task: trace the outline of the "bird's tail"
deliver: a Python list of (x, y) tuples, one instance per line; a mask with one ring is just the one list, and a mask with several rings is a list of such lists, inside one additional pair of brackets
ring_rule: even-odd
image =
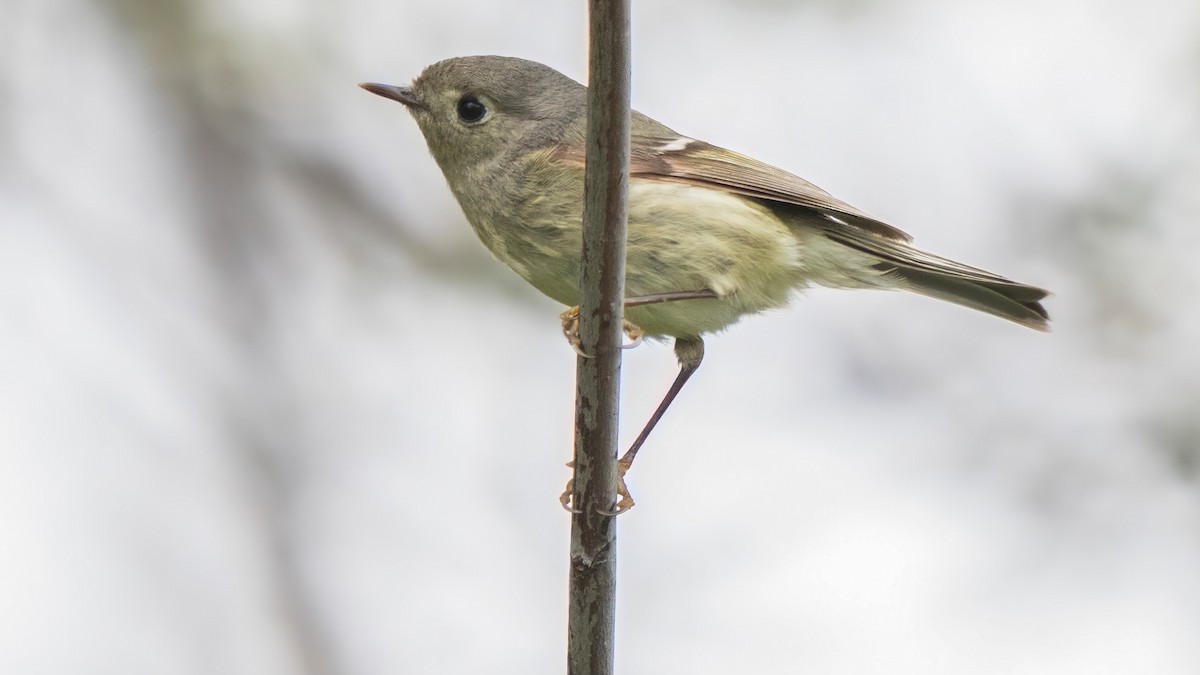
[(881, 263), (891, 268), (887, 271), (900, 288), (982, 311), (1040, 331), (1049, 331), (1048, 314), (1040, 302), (1049, 293), (1043, 289), (1007, 280), (993, 275), (981, 276), (969, 276), (957, 270), (943, 270)]
[(844, 231), (832, 232), (826, 231), (826, 237), (878, 259), (874, 266), (884, 274), (894, 287), (954, 303), (988, 313), (1040, 331), (1049, 331), (1049, 314), (1039, 302), (1050, 294), (1044, 289), (1012, 281), (1003, 277), (918, 250), (903, 242), (884, 239), (866, 232), (850, 234)]

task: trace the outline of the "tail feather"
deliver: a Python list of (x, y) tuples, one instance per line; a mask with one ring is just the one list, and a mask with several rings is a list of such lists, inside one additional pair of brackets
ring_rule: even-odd
[(1039, 301), (1048, 295), (1046, 290), (1013, 282), (999, 283), (989, 278), (970, 279), (959, 274), (949, 274), (910, 267), (898, 266), (888, 263), (881, 263), (889, 268), (889, 274), (903, 289), (982, 311), (1040, 331), (1049, 331), (1049, 315)]
[(850, 228), (826, 229), (826, 237), (878, 259), (877, 267), (900, 288), (988, 313), (1040, 331), (1049, 331), (1049, 315), (1040, 302), (1050, 293), (1044, 289), (1016, 282), (994, 274), (921, 251), (901, 242), (885, 240), (868, 232)]

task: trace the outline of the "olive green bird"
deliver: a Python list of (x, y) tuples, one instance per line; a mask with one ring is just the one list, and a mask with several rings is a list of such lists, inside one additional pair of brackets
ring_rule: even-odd
[[(1048, 315), (1041, 302), (1049, 292), (913, 248), (910, 236), (792, 174), (746, 156), (680, 134), (635, 110), (632, 114), (626, 272), (626, 331), (631, 337), (672, 338), (681, 371), (650, 420), (618, 464), (621, 498), (615, 513), (634, 505), (622, 480), (639, 448), (704, 357), (703, 335), (726, 328), (745, 316), (786, 305), (793, 292), (811, 285), (853, 289), (902, 289), (968, 307), (1038, 330), (1048, 329)], [(561, 318), (570, 338), (577, 315), (582, 233), (587, 87), (546, 66), (512, 57), (474, 56), (444, 60), (426, 68), (410, 87), (363, 83), (366, 90), (402, 103), (415, 119), (469, 223), (492, 254), (548, 297), (570, 307)]]

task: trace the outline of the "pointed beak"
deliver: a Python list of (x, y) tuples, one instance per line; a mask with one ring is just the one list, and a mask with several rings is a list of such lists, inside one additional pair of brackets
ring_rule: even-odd
[(409, 108), (416, 110), (425, 109), (425, 105), (416, 95), (411, 88), (407, 87), (398, 86), (374, 83), (359, 83), (360, 87), (370, 92), (383, 97), (397, 101)]

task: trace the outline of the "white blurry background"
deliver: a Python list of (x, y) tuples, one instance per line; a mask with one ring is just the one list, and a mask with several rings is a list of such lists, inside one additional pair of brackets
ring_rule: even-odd
[[(0, 0), (0, 674), (561, 673), (564, 662), (568, 518), (557, 506), (571, 444), (574, 356), (558, 334), (557, 307), (489, 258), (466, 225), (404, 109), (354, 87), (361, 80), (405, 83), (430, 62), (453, 55), (496, 52), (536, 59), (583, 80), (586, 60), (584, 0), (399, 2)], [(783, 166), (916, 235), (919, 246), (1054, 290), (1048, 336), (916, 296), (812, 290), (790, 310), (752, 319), (708, 341), (708, 360), (646, 447), (630, 482), (640, 505), (619, 521), (618, 670), (623, 673), (1200, 673), (1200, 265), (1200, 6), (1190, 0), (981, 2), (860, 0), (709, 2), (634, 2), (634, 106), (678, 129)], [(656, 344), (626, 354), (622, 435), (632, 438), (675, 373), (671, 350)]]

